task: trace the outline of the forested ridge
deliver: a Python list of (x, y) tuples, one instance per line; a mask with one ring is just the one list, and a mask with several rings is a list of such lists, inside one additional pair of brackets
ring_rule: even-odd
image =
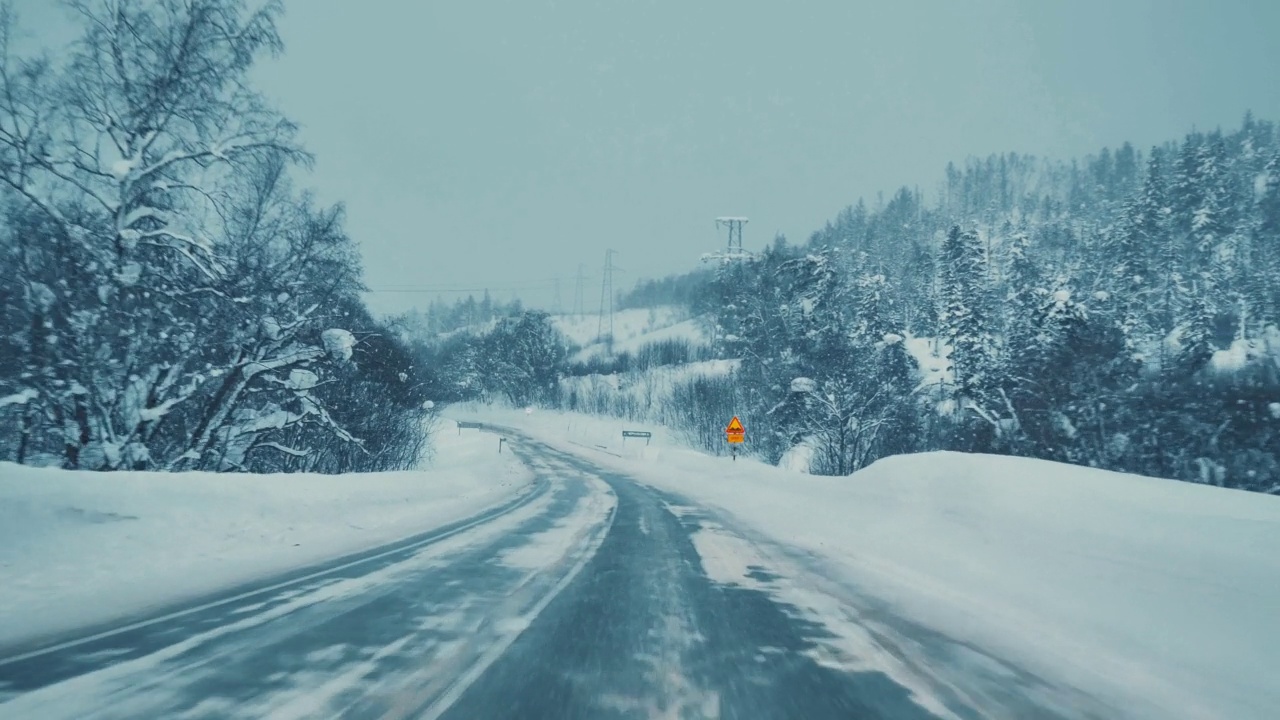
[(321, 205), (290, 181), (294, 169), (311, 162), (291, 121), (269, 106), (247, 81), (254, 62), (283, 50), (277, 26), (281, 3), (250, 6), (237, 0), (158, 0), (112, 3), (68, 2), (81, 34), (70, 47), (19, 53), (20, 26), (8, 6), (0, 7), (0, 268), (0, 460), (86, 469), (190, 469), (334, 472), (408, 467), (420, 459), (428, 410), (423, 385), (406, 346), (373, 319), (362, 304), (359, 254), (344, 229), (342, 207)]
[(905, 188), (879, 206), (851, 205), (798, 249), (780, 241), (748, 261), (723, 263), (703, 308), (713, 317), (716, 346), (722, 355), (743, 360), (736, 378), (722, 384), (755, 432), (755, 451), (775, 461), (794, 443), (811, 442), (817, 470), (842, 474), (888, 454), (933, 449), (1010, 453), (1263, 491), (1280, 490), (1280, 145), (1275, 124), (1246, 116), (1238, 130), (1189, 133), (1183, 140), (1140, 152), (1128, 144), (1070, 164), (1010, 154), (949, 166), (935, 202)]

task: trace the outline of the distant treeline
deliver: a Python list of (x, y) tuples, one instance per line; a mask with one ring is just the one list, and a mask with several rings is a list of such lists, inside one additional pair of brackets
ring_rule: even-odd
[(431, 301), (426, 310), (412, 309), (394, 318), (391, 322), (407, 337), (424, 339), (469, 328), (477, 329), (487, 326), (497, 319), (518, 315), (525, 309), (518, 298), (505, 303), (493, 300), (486, 290), (478, 301), (472, 294), (448, 304), (438, 298)]
[(640, 280), (631, 290), (619, 293), (618, 302), (618, 309), (650, 308), (668, 305), (678, 305), (688, 307), (695, 307), (703, 303), (714, 274), (710, 269), (698, 269), (688, 273), (669, 276), (661, 279)]

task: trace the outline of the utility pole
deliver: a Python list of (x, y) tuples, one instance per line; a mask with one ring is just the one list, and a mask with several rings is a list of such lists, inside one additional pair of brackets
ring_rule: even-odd
[(614, 306), (613, 289), (613, 273), (621, 269), (613, 264), (613, 257), (617, 252), (608, 248), (605, 255), (605, 264), (603, 269), (601, 303), (599, 316), (597, 342), (604, 339), (604, 323), (606, 300), (609, 315), (608, 326), (609, 343), (612, 347)]
[(586, 278), (584, 271), (584, 265), (579, 264), (577, 275), (575, 279), (575, 286), (573, 310), (575, 315), (580, 318), (584, 315), (584, 285)]

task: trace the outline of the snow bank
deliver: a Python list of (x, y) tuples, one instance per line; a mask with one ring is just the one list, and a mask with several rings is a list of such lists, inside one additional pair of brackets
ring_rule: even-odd
[(531, 476), (509, 453), (499, 455), (493, 435), (469, 433), (459, 436), (447, 425), (435, 438), (437, 458), (422, 471), (340, 475), (255, 475), (199, 473), (76, 472), (0, 464), (0, 646), (110, 620), (327, 559), (381, 545), (473, 515), (527, 489)]
[[(1110, 702), (1120, 716), (1160, 718), (1271, 718), (1280, 703), (1280, 526), (1280, 498), (1022, 458), (952, 453), (930, 453), (889, 458), (846, 478), (808, 476), (741, 459), (735, 463), (674, 446), (668, 433), (624, 422), (544, 412), (532, 415), (487, 410), (487, 420), (526, 428), (536, 436), (656, 486), (720, 509), (783, 543), (824, 557), (846, 582), (911, 620)], [(654, 447), (622, 443), (620, 429), (655, 430)]]

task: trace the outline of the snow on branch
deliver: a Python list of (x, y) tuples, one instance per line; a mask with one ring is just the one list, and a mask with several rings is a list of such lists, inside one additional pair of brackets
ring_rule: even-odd
[(0, 398), (0, 408), (12, 405), (24, 405), (30, 401), (38, 398), (40, 393), (34, 389), (28, 388), (16, 393)]
[(245, 378), (251, 378), (263, 372), (276, 370), (291, 365), (319, 358), (325, 354), (324, 350), (314, 347), (299, 347), (290, 353), (267, 360), (251, 361), (245, 364), (240, 370)]
[(313, 451), (309, 449), (305, 450), (300, 450), (288, 447), (273, 441), (267, 441), (256, 444), (255, 447), (264, 447), (274, 449), (291, 456), (300, 458), (309, 456)]

